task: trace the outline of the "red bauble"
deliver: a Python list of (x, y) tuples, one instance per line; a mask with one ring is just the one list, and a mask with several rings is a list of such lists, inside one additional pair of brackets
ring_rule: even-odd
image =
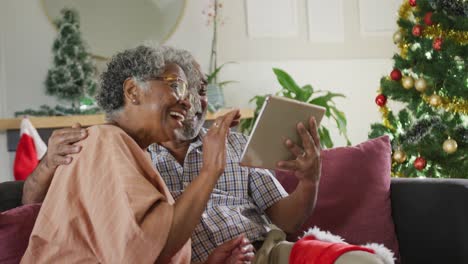
[(415, 7), (417, 5), (416, 0), (409, 0), (409, 4), (413, 7)]
[(380, 94), (375, 98), (375, 102), (378, 106), (382, 107), (386, 104), (387, 100), (387, 97), (385, 95), (381, 94)]
[(440, 37), (436, 38), (435, 38), (433, 42), (433, 46), (432, 44), (434, 50), (439, 51), (442, 49), (443, 39)]
[(416, 37), (420, 37), (422, 33), (423, 29), (424, 28), (420, 25), (415, 25), (412, 30), (412, 35)]
[(424, 23), (429, 26), (433, 25), (432, 18), (433, 13), (432, 12), (428, 12), (424, 17)]
[(425, 159), (421, 157), (417, 157), (414, 162), (414, 166), (416, 169), (421, 171), (422, 170), (425, 168), (427, 163)]
[(402, 76), (401, 71), (397, 69), (395, 69), (391, 72), (390, 76), (392, 80), (397, 81), (401, 80)]

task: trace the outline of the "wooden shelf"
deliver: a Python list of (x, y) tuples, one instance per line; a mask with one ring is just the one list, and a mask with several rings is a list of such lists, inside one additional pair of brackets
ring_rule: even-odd
[[(29, 118), (31, 122), (36, 129), (41, 128), (52, 128), (69, 127), (78, 122), (83, 126), (88, 126), (105, 123), (105, 119), (104, 114), (98, 114), (96, 115), (83, 115), (61, 116), (35, 117), (31, 117)], [(10, 118), (8, 119), (0, 119), (0, 131), (11, 130), (15, 130), (19, 129), (22, 118)], [(207, 113), (207, 120), (213, 120), (222, 115), (231, 109), (222, 109), (215, 113)], [(253, 109), (240, 109), (242, 119), (251, 118), (253, 117)]]

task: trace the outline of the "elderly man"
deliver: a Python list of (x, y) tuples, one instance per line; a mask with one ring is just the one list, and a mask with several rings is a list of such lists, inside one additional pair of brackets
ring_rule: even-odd
[[(201, 220), (192, 236), (192, 261), (204, 261), (212, 250), (221, 244), (243, 233), (259, 248), (265, 239), (270, 221), (287, 233), (294, 233), (312, 212), (316, 199), (321, 171), (320, 146), (315, 120), (311, 119), (309, 132), (303, 124), (298, 124), (297, 130), (303, 141), (304, 150), (290, 140), (286, 140), (285, 144), (296, 157), (295, 160), (279, 162), (278, 168), (295, 171), (295, 175), (300, 181), (295, 191), (288, 195), (269, 170), (241, 167), (239, 164), (240, 156), (247, 141), (244, 135), (237, 133), (230, 133), (227, 140), (227, 166), (212, 194)], [(192, 92), (192, 109), (184, 121), (184, 127), (177, 132), (177, 140), (163, 143), (159, 145), (153, 144), (149, 149), (153, 163), (166, 183), (173, 197), (177, 200), (198, 174), (202, 166), (203, 149), (201, 144), (206, 132), (203, 126), (207, 109), (206, 82), (199, 65), (188, 52), (179, 50), (177, 53), (171, 52), (166, 53), (178, 57), (169, 59), (176, 62), (184, 69)], [(56, 168), (70, 163), (72, 158), (67, 155), (79, 152), (81, 148), (73, 144), (86, 137), (86, 132), (78, 125), (55, 131), (49, 140), (49, 151), (38, 167), (27, 179), (24, 188), (23, 203), (41, 202), (45, 196)]]

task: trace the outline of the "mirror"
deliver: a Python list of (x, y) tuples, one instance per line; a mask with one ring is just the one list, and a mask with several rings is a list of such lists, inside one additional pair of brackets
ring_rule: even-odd
[(170, 37), (177, 27), (182, 17), (186, 4), (186, 0), (80, 0), (43, 0), (43, 6), (46, 14), (51, 22), (52, 22), (60, 16), (60, 11), (65, 7), (76, 9), (79, 13), (81, 30), (83, 38), (90, 48), (91, 53), (96, 57), (105, 59), (124, 49), (133, 47), (145, 41), (161, 45)]

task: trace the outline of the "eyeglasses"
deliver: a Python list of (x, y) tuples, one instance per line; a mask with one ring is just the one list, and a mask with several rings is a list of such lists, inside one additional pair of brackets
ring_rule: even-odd
[(185, 99), (189, 94), (188, 84), (183, 80), (181, 78), (169, 76), (161, 76), (159, 77), (151, 78), (155, 80), (159, 80), (163, 81), (171, 87), (176, 96), (178, 100)]

